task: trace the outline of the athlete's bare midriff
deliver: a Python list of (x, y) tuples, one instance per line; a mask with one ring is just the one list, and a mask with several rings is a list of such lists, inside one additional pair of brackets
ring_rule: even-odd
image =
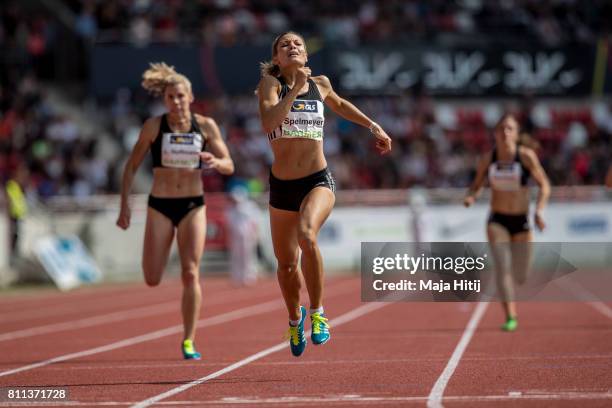
[(203, 189), (200, 169), (186, 169), (164, 168), (153, 168), (153, 185), (151, 191), (151, 195), (162, 198), (173, 198), (198, 196), (203, 194)]
[(491, 211), (497, 213), (508, 215), (522, 215), (528, 213), (529, 209), (529, 190), (527, 187), (523, 187), (517, 191), (499, 191), (492, 188)]
[(272, 172), (277, 179), (288, 180), (301, 178), (317, 172), (325, 168), (327, 164), (323, 151), (323, 142), (313, 140), (312, 139), (280, 139), (274, 140), (271, 144), (272, 150), (274, 154), (274, 162), (272, 165)]

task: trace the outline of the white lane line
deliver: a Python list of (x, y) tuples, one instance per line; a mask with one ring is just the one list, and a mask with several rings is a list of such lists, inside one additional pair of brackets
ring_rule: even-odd
[[(112, 298), (114, 304), (125, 304), (131, 301), (133, 304), (135, 297), (140, 300), (155, 296), (152, 292), (147, 290), (141, 286), (139, 291), (137, 286), (132, 289), (126, 288), (116, 291), (119, 293), (111, 292), (107, 293), (103, 291), (99, 293), (92, 291), (84, 292), (74, 296), (70, 293), (60, 293), (56, 294), (57, 298), (53, 304), (32, 305), (32, 302), (44, 302), (44, 299), (40, 299), (33, 297), (20, 306), (21, 309), (0, 313), (0, 322), (4, 323), (7, 322), (38, 318), (56, 314), (56, 313), (73, 311), (85, 301), (94, 306), (103, 305)], [(96, 296), (91, 300), (92, 294)]]
[[(60, 314), (73, 313), (79, 310), (77, 304), (63, 304), (65, 305), (47, 306), (41, 306), (41, 309), (31, 310), (9, 314), (4, 318), (0, 317), (0, 323), (5, 323), (43, 318), (50, 316), (59, 316)], [(113, 306), (128, 306), (134, 303), (134, 294), (129, 298), (124, 299), (121, 297), (113, 298)], [(94, 302), (94, 310), (105, 307), (104, 301)]]
[[(60, 313), (68, 313), (77, 311), (83, 299), (68, 299), (69, 304), (62, 304), (50, 306), (40, 306), (43, 308), (32, 309), (19, 312), (7, 312), (7, 316), (3, 318), (0, 313), (0, 323), (28, 320), (50, 316), (56, 316)], [(146, 304), (134, 305), (134, 300), (137, 296), (139, 302), (149, 300), (159, 301), (160, 289), (165, 290), (163, 298), (176, 298), (169, 291), (180, 290), (180, 283), (175, 288), (169, 286), (155, 290), (148, 290), (144, 289), (138, 292), (124, 293), (118, 295), (112, 296), (112, 306), (115, 307), (121, 306), (136, 307), (146, 306)], [(212, 304), (223, 303), (229, 299), (227, 295), (232, 294), (231, 301), (252, 297), (251, 293), (247, 291), (237, 294), (233, 294), (236, 290), (234, 287), (220, 292), (216, 292), (211, 296), (214, 300), (203, 305), (208, 306)], [(93, 300), (94, 311), (105, 308), (110, 298), (99, 297)], [(267, 287), (267, 280), (259, 291), (266, 291), (275, 287), (273, 286)], [(203, 295), (207, 296), (209, 289), (205, 283), (202, 284)]]
[[(314, 396), (298, 397), (291, 396), (266, 398), (262, 397), (228, 397), (215, 400), (191, 400), (159, 401), (156, 405), (174, 406), (179, 405), (195, 406), (216, 405), (262, 405), (266, 406), (273, 404), (284, 406), (295, 404), (303, 405), (312, 402), (316, 406), (328, 403), (347, 403), (354, 402), (360, 405), (367, 403), (386, 403), (423, 402), (427, 401), (428, 397), (422, 396), (399, 396), (395, 397), (389, 396), (330, 395), (319, 397)], [(564, 392), (528, 394), (521, 392), (511, 392), (507, 394), (485, 395), (446, 396), (445, 400), (452, 402), (498, 402), (528, 400), (551, 401), (594, 400), (607, 400), (612, 399), (612, 392)], [(0, 407), (29, 406), (127, 406), (137, 403), (132, 401), (44, 401), (32, 402), (0, 402)]]
[[(87, 306), (91, 308), (89, 312), (95, 312), (107, 308), (110, 301), (113, 307), (140, 307), (146, 305), (146, 301), (158, 301), (162, 300), (167, 301), (171, 298), (175, 298), (177, 296), (162, 296), (166, 299), (159, 299), (152, 291), (150, 295), (140, 296), (140, 294), (123, 295), (115, 297), (103, 299), (95, 299), (89, 303), (85, 300), (81, 300), (81, 305), (77, 302), (64, 304), (52, 306), (47, 306), (41, 305), (39, 309), (12, 313), (8, 314), (5, 318), (0, 317), (0, 323), (7, 323), (11, 322), (45, 318), (50, 316), (57, 317), (68, 314), (79, 312), (79, 307), (82, 307), (83, 302), (87, 302)], [(137, 297), (139, 304), (134, 304)]]
[[(425, 363), (433, 363), (446, 362), (447, 358), (424, 358), (366, 359), (335, 360), (331, 361), (327, 360), (278, 361), (260, 361), (252, 363), (252, 366), (286, 366), (313, 365), (313, 366), (325, 364), (329, 366), (334, 365), (352, 365), (356, 363), (367, 364), (398, 364), (422, 362)], [(100, 364), (69, 367), (71, 371), (79, 370), (84, 371), (115, 370), (158, 369), (177, 367), (200, 367), (204, 364), (209, 367), (224, 366), (232, 361), (206, 362), (194, 362), (192, 363), (181, 361), (179, 362), (156, 363), (142, 364)], [(582, 361), (589, 360), (608, 360), (612, 361), (612, 354), (604, 354), (600, 355), (552, 355), (508, 356), (505, 360), (528, 361), (539, 361), (578, 360)], [(461, 361), (490, 362), (499, 362), (499, 357), (463, 357)], [(66, 368), (62, 366), (48, 367), (47, 370), (66, 371)]]
[(574, 293), (579, 299), (588, 304), (593, 308), (608, 318), (612, 319), (612, 308), (605, 303), (597, 300), (597, 296), (588, 290), (578, 283), (567, 278), (562, 280), (557, 280), (557, 284), (566, 290)]
[[(70, 321), (51, 324), (0, 334), (0, 342), (38, 335), (51, 333), (88, 327), (131, 319), (144, 317), (161, 313), (179, 310), (179, 305), (178, 301), (171, 301), (156, 305), (147, 305), (133, 309), (123, 310), (107, 314), (101, 315)], [(220, 298), (216, 297), (211, 302), (205, 302), (204, 307), (225, 303), (229, 301), (236, 301), (246, 297), (243, 293), (241, 297), (237, 295), (232, 297), (224, 296)], [(113, 298), (113, 306), (117, 306)], [(252, 295), (247, 297), (253, 297)]]
[[(285, 341), (280, 343), (249, 356), (241, 360), (222, 369), (205, 376), (142, 401), (131, 406), (134, 408), (142, 408), (147, 407), (160, 401), (184, 391), (195, 386), (218, 377), (242, 367), (250, 363), (288, 347), (288, 343)], [(368, 303), (342, 315), (330, 322), (330, 325), (335, 328), (350, 321), (379, 309), (390, 303)]]
[[(157, 339), (184, 331), (182, 324), (155, 331), (142, 335), (129, 338), (102, 346), (56, 357), (39, 362), (9, 370), (0, 372), (0, 377), (6, 376), (56, 363), (92, 355), (130, 346), (148, 341)], [(201, 328), (224, 323), (250, 316), (267, 312), (281, 308), (284, 304), (279, 300), (275, 300), (249, 306), (209, 318), (202, 319), (197, 323), (197, 328)]]
[[(70, 360), (101, 353), (157, 339), (181, 332), (183, 331), (183, 325), (181, 324), (111, 343), (110, 344), (56, 357), (39, 362), (0, 372), (0, 377), (6, 376), (56, 363)], [(212, 317), (199, 320), (195, 327), (198, 329), (232, 321), (282, 308), (285, 304), (279, 299), (248, 306)], [(333, 290), (328, 292), (328, 297), (334, 296), (356, 290), (350, 285), (343, 285), (337, 289), (335, 285)]]
[(41, 326), (0, 334), (0, 342), (39, 335), (52, 333), (67, 330), (72, 330), (131, 319), (144, 317), (161, 313), (177, 310), (179, 305), (178, 301), (173, 301), (155, 305), (142, 307), (125, 311), (120, 311), (102, 315), (95, 316), (87, 318)]
[(451, 357), (442, 373), (434, 385), (428, 397), (427, 404), (427, 408), (439, 408), (443, 406), (442, 403), (443, 396), (445, 389), (470, 341), (482, 317), (488, 306), (488, 302), (482, 302), (477, 304), (459, 342), (456, 347)]

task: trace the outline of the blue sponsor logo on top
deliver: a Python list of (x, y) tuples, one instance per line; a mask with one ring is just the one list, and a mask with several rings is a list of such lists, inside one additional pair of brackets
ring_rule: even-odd
[(173, 144), (179, 144), (190, 145), (194, 144), (194, 135), (192, 134), (180, 134), (176, 135), (171, 135), (170, 138), (170, 142)]
[(318, 112), (318, 105), (316, 101), (295, 100), (297, 101), (294, 101), (291, 110), (293, 112)]
[(570, 218), (569, 223), (569, 229), (573, 232), (579, 234), (599, 233), (600, 234), (608, 232), (608, 221), (606, 217), (602, 215), (588, 215), (590, 216), (574, 217)]

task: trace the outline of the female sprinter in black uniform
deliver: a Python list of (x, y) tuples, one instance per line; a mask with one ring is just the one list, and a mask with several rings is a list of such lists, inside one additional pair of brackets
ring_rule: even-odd
[[(199, 282), (200, 261), (205, 244), (206, 217), (201, 174), (202, 162), (208, 168), (215, 169), (222, 174), (228, 175), (233, 173), (234, 165), (216, 124), (212, 118), (192, 114), (190, 108), (193, 98), (190, 80), (163, 63), (152, 65), (143, 75), (142, 86), (148, 91), (163, 98), (168, 113), (158, 117), (149, 118), (144, 124), (137, 142), (125, 166), (121, 191), (121, 208), (117, 223), (121, 229), (129, 228), (131, 213), (128, 199), (134, 175), (150, 148), (153, 161), (153, 184), (149, 198), (145, 231), (142, 264), (146, 283), (151, 286), (159, 285), (176, 230), (176, 235), (181, 263), (183, 288), (182, 309), (184, 332), (182, 351), (185, 359), (200, 359), (200, 354), (194, 349), (195, 325), (198, 319), (201, 302), (201, 290)], [(207, 144), (211, 152), (203, 152)]]
[[(513, 114), (505, 114), (495, 127), (495, 148), (480, 160), (475, 179), (470, 187), (464, 200), (464, 204), (467, 208), (473, 204), (484, 183), (487, 176), (492, 190), (490, 206), (491, 210), (487, 225), (487, 235), (490, 244), (532, 242), (533, 236), (528, 219), (529, 207), (529, 192), (527, 181), (530, 174), (539, 186), (539, 190), (534, 219), (536, 226), (542, 231), (545, 227), (542, 213), (547, 203), (550, 192), (549, 181), (534, 151), (527, 147), (519, 144), (519, 123)], [(501, 328), (506, 331), (514, 331), (517, 327), (517, 315), (515, 303), (512, 299), (512, 276), (506, 269), (506, 264), (503, 254), (493, 244), (492, 249), (496, 265), (499, 289), (507, 322)], [(531, 255), (529, 250), (518, 249), (512, 252), (512, 270), (518, 272), (517, 281), (522, 284), (529, 266)]]
[(306, 343), (304, 332), (305, 308), (300, 305), (299, 295), (301, 275), (297, 265), (301, 248), (301, 269), (309, 294), (312, 329), (311, 341), (315, 344), (323, 344), (330, 338), (329, 326), (325, 317), (322, 301), (323, 291), (323, 267), (317, 239), (320, 228), (330, 214), (335, 201), (335, 182), (328, 169), (323, 150), (324, 109), (323, 102), (337, 114), (370, 130), (377, 140), (377, 147), (383, 155), (391, 150), (391, 140), (383, 129), (346, 100), (339, 97), (333, 90), (328, 78), (324, 76), (311, 77), (311, 71), (306, 65), (308, 57), (303, 38), (294, 32), (287, 32), (277, 37), (272, 44), (272, 61), (262, 64), (262, 77), (258, 87), (259, 106), (262, 125), (268, 136), (274, 155), (270, 176), (270, 217), (273, 245), (278, 264), (277, 276), (290, 318), (289, 341), (293, 355), (299, 356), (303, 353)]

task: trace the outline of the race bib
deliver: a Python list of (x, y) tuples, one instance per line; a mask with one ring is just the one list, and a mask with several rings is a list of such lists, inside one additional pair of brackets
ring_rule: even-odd
[(162, 139), (161, 159), (163, 167), (182, 168), (198, 168), (200, 164), (200, 159), (199, 154), (203, 148), (202, 135), (198, 133), (162, 133)]
[(489, 180), (492, 187), (497, 190), (504, 191), (516, 191), (521, 189), (521, 181), (522, 171), (521, 166), (518, 162), (508, 163), (502, 163), (498, 162), (490, 165), (489, 170)]
[(295, 100), (292, 105), (291, 109), (281, 126), (282, 138), (305, 138), (320, 141), (323, 139), (324, 118), (324, 107), (320, 100)]

